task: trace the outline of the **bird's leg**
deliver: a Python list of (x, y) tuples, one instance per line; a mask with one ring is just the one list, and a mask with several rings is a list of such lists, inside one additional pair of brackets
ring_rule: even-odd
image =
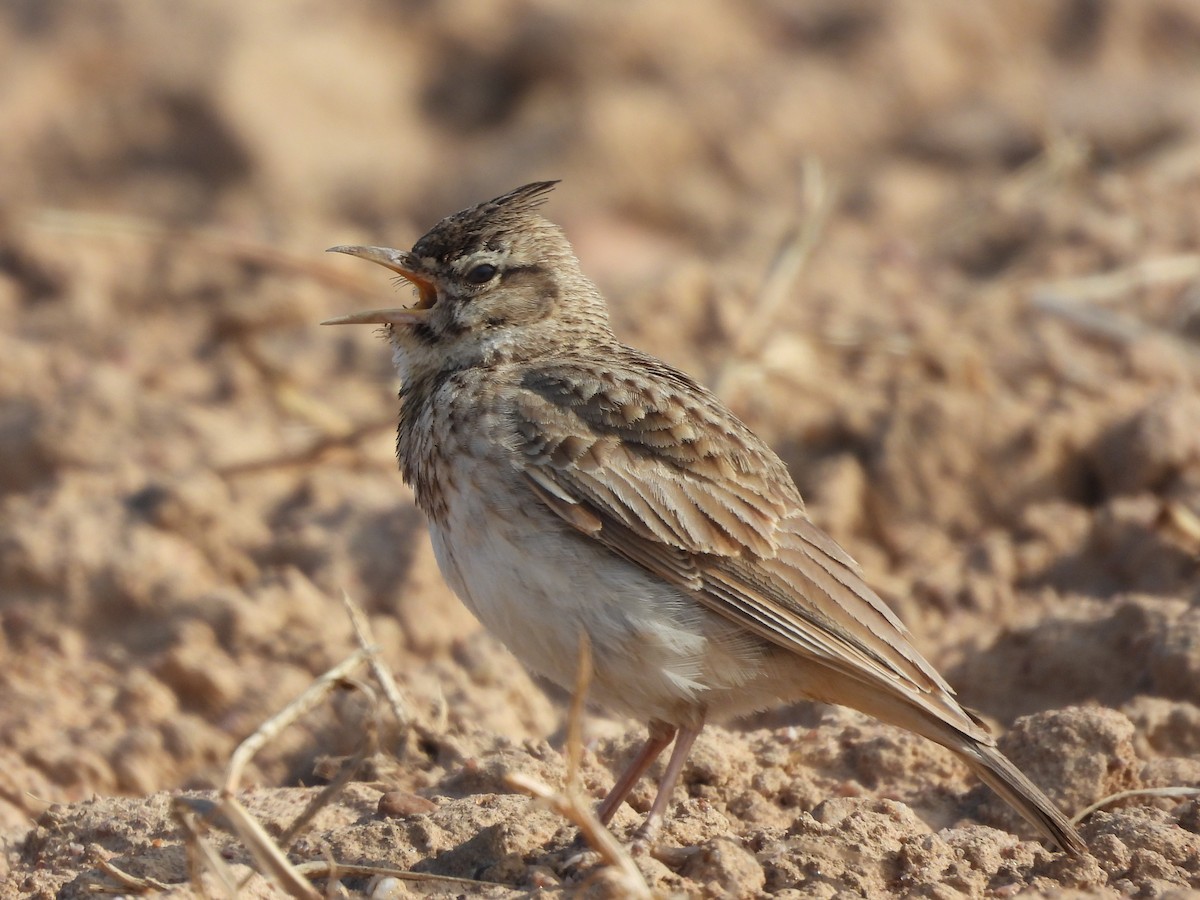
[(650, 720), (648, 738), (637, 755), (621, 774), (597, 810), (597, 816), (602, 824), (607, 825), (625, 800), (632, 789), (675, 736), (676, 727), (658, 720)]
[(673, 790), (694, 742), (703, 727), (702, 719), (699, 723), (680, 727), (667, 765), (658, 787), (658, 792), (647, 818), (634, 834), (633, 850), (644, 849), (651, 844), (661, 825), (669, 805)]

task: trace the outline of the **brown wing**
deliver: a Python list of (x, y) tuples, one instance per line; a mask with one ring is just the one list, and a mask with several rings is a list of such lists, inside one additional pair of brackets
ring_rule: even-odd
[(691, 593), (704, 605), (776, 644), (819, 661), (853, 679), (885, 689), (971, 735), (985, 734), (953, 698), (953, 691), (912, 645), (906, 628), (862, 578), (856, 562), (807, 518), (801, 498), (781, 461), (745, 425), (701, 387), (664, 363), (623, 347), (603, 376), (567, 363), (527, 375), (515, 409), (518, 442), (532, 490), (562, 519), (623, 557)]

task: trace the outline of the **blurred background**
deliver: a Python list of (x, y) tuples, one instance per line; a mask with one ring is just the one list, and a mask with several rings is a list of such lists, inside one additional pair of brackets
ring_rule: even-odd
[[(8, 0), (0, 13), (0, 824), (18, 834), (48, 803), (214, 782), (234, 743), (353, 647), (339, 591), (360, 600), (413, 702), (445, 708), (451, 725), (521, 738), (551, 734), (561, 713), (474, 624), (440, 582), (419, 515), (391, 457), (397, 388), (386, 348), (368, 329), (319, 329), (322, 318), (395, 301), (384, 273), (322, 251), (335, 243), (408, 247), (440, 217), (534, 179), (562, 178), (547, 207), (611, 302), (619, 335), (708, 381), (788, 461), (817, 521), (850, 549), (969, 703), (1003, 723), (1032, 710), (1092, 699), (1121, 709), (1138, 724), (1143, 754), (1200, 751), (1200, 398), (1197, 394), (1200, 282), (1200, 9), (1194, 0), (1012, 0), (978, 3), (867, 0), (574, 3), (568, 0), (128, 3)], [(314, 755), (339, 749), (337, 728), (318, 722), (260, 758), (259, 778), (277, 784), (307, 779)]]

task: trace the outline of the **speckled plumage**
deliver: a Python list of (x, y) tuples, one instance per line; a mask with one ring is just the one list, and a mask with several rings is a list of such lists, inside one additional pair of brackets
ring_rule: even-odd
[(1083, 853), (1083, 843), (1062, 813), (997, 750), (985, 727), (956, 701), (952, 690), (915, 648), (903, 624), (868, 586), (854, 560), (810, 521), (794, 483), (779, 458), (705, 388), (663, 362), (619, 342), (611, 331), (603, 298), (583, 274), (565, 236), (536, 212), (553, 184), (543, 181), (446, 218), (409, 250), (334, 248), (382, 263), (418, 286), (421, 300), (414, 308), (371, 311), (333, 321), (385, 323), (403, 384), (397, 450), (402, 472), (428, 517), (435, 553), (445, 578), (468, 607), (531, 669), (567, 687), (574, 683), (578, 635), (586, 632), (594, 654), (593, 700), (651, 723), (647, 747), (615, 786), (599, 812), (606, 822), (672, 736), (676, 748), (640, 837), (652, 838), (691, 743), (707, 717), (735, 715), (805, 697), (851, 706), (948, 746), (1061, 848)]

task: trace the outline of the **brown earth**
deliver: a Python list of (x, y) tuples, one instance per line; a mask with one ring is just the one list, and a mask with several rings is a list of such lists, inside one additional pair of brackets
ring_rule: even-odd
[[(121, 889), (100, 862), (190, 891), (188, 845), (171, 812), (174, 796), (211, 797), (236, 744), (355, 647), (340, 591), (361, 601), (418, 724), (383, 727), (383, 750), (289, 849), (294, 861), (334, 860), (484, 879), (491, 887), (342, 878), (350, 896), (511, 896), (563, 890), (618, 895), (614, 873), (589, 857), (572, 861), (574, 828), (506, 785), (506, 771), (562, 784), (563, 695), (543, 693), (467, 615), (438, 577), (421, 519), (390, 458), (396, 387), (385, 348), (365, 330), (320, 330), (321, 318), (389, 300), (382, 274), (320, 251), (338, 243), (409, 244), (441, 215), (535, 178), (564, 178), (548, 208), (610, 298), (621, 335), (705, 379), (787, 459), (817, 521), (853, 552), (965, 700), (1005, 730), (1004, 749), (1071, 811), (1127, 788), (1200, 785), (1200, 8), (1189, 0), (1015, 0), (1006, 3), (848, 2), (445, 3), (21, 2), (0, 5), (0, 197), (0, 743), (0, 897), (81, 897)], [(1193, 896), (1200, 887), (1200, 801), (1193, 797), (1124, 799), (1083, 821), (1094, 859), (1073, 862), (1043, 848), (947, 751), (844, 710), (804, 706), (705, 731), (684, 774), (661, 856), (638, 861), (654, 890), (704, 896)], [(362, 734), (360, 705), (348, 699), (323, 706), (254, 759), (242, 799), (276, 837)], [(590, 713), (582, 784), (599, 797), (642, 735), (637, 723), (609, 721)], [(788, 235), (815, 224), (819, 196), (834, 198), (804, 267), (788, 274)], [(244, 847), (218, 830), (209, 838), (239, 874), (253, 871)], [(624, 837), (639, 817), (626, 807), (614, 827)], [(244, 897), (276, 890), (255, 874)]]

